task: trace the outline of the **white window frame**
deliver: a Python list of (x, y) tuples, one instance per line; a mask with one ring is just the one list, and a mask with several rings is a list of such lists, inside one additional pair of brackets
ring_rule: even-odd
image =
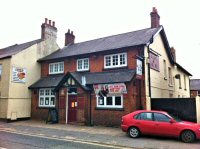
[[(58, 62), (54, 63), (50, 63), (49, 66), (49, 74), (57, 74), (64, 73), (64, 66), (64, 62)], [(57, 69), (56, 71), (56, 67), (57, 65)], [(63, 67), (61, 67), (62, 65)]]
[[(105, 104), (101, 105), (99, 104), (98, 99), (101, 98), (101, 97), (97, 95), (96, 98), (96, 104), (97, 108), (123, 108), (123, 95), (108, 96), (108, 97), (112, 97), (112, 105), (106, 105), (106, 101), (107, 97), (103, 97), (103, 101), (104, 99), (103, 103)], [(115, 105), (115, 97), (121, 97), (121, 105)]]
[[(127, 53), (120, 53), (116, 54), (106, 55), (104, 57), (104, 68), (114, 68), (123, 67), (127, 66)], [(124, 64), (120, 64), (120, 56), (123, 55), (124, 55), (125, 63)], [(117, 62), (118, 64), (117, 65), (113, 65), (114, 60), (113, 57), (116, 56), (117, 56)], [(110, 60), (110, 66), (106, 66), (106, 58), (109, 58)]]
[[(54, 89), (51, 88), (43, 88), (39, 89), (39, 101), (38, 106), (41, 107), (55, 107), (56, 103), (56, 99), (55, 95), (52, 90)], [(46, 100), (45, 102), (45, 98), (49, 98), (48, 104), (49, 103), (48, 105), (45, 104)], [(51, 98), (54, 98), (54, 105), (52, 104), (51, 103)], [(41, 98), (43, 98), (43, 104), (41, 104)], [(46, 95), (46, 91), (50, 92), (49, 93), (49, 95)], [(43, 91), (43, 94), (40, 93)]]
[[(89, 58), (84, 58), (82, 59), (77, 59), (77, 71), (88, 71), (90, 66), (89, 65)], [(88, 66), (89, 67), (85, 68), (85, 64), (84, 61), (87, 60), (88, 62)], [(80, 69), (79, 66), (79, 61), (81, 63), (82, 67)]]

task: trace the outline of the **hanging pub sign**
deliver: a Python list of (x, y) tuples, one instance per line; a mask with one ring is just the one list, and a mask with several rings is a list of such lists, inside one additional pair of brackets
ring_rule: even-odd
[(142, 75), (142, 60), (138, 59), (136, 59), (136, 65), (137, 63), (136, 72), (136, 78), (141, 79)]
[(123, 94), (127, 93), (126, 86), (124, 83), (116, 83), (114, 84), (97, 84), (93, 85), (94, 90), (96, 95), (103, 96), (104, 96), (104, 97), (108, 95)]
[(13, 67), (12, 70), (12, 81), (18, 83), (25, 83), (26, 81), (26, 69), (25, 68), (21, 68)]

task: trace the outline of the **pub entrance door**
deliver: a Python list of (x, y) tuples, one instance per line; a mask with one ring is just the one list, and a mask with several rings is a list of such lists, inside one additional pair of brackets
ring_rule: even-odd
[(77, 120), (77, 95), (68, 95), (68, 120), (69, 124), (71, 122), (76, 122)]

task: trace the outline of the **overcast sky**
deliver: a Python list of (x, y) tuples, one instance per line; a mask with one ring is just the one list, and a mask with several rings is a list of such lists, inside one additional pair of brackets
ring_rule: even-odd
[(6, 0), (0, 2), (0, 49), (17, 43), (21, 43), (40, 38), (41, 34), (41, 25), (44, 21), (44, 17), (54, 21), (58, 30), (58, 36), (57, 40), (60, 47), (64, 47), (64, 35), (67, 31), (67, 29), (71, 29), (74, 33), (76, 37), (74, 42), (79, 42), (112, 35), (133, 31), (150, 27), (150, 12), (152, 11), (152, 7), (156, 7), (161, 18), (159, 23), (163, 25), (170, 45), (176, 48), (177, 62), (181, 65), (193, 75), (193, 78), (200, 78), (200, 68), (199, 64), (200, 58), (200, 0)]

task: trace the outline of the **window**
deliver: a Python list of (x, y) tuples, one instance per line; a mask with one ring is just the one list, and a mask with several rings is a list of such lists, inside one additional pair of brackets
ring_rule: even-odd
[(159, 113), (154, 113), (154, 120), (160, 122), (169, 122), (170, 120), (170, 118), (163, 114)]
[(181, 75), (180, 74), (179, 83), (179, 89), (182, 89), (181, 79)]
[(152, 113), (146, 112), (142, 113), (141, 113), (135, 116), (134, 118), (140, 120), (148, 120), (152, 121), (153, 119)]
[(186, 80), (186, 76), (184, 74), (184, 89), (187, 90)]
[(122, 53), (118, 54), (108, 55), (104, 56), (104, 68), (113, 68), (127, 66), (127, 53)]
[(57, 63), (50, 63), (49, 66), (49, 74), (53, 74), (64, 73), (64, 62), (59, 62)]
[(0, 64), (0, 78), (1, 80), (2, 72), (2, 64)]
[(89, 58), (85, 58), (83, 59), (78, 59), (77, 62), (77, 71), (85, 71), (89, 70)]
[(164, 72), (164, 79), (167, 79), (167, 71), (166, 60), (163, 60), (163, 64)]
[(39, 92), (39, 106), (42, 107), (55, 107), (55, 96), (52, 89), (40, 89)]
[(170, 67), (168, 67), (168, 73), (169, 77), (168, 75), (169, 79), (169, 85), (172, 85), (172, 80), (173, 80), (172, 76), (172, 72)]
[(103, 97), (97, 96), (97, 107), (110, 108), (122, 108), (123, 106), (123, 97), (121, 96), (113, 96)]

